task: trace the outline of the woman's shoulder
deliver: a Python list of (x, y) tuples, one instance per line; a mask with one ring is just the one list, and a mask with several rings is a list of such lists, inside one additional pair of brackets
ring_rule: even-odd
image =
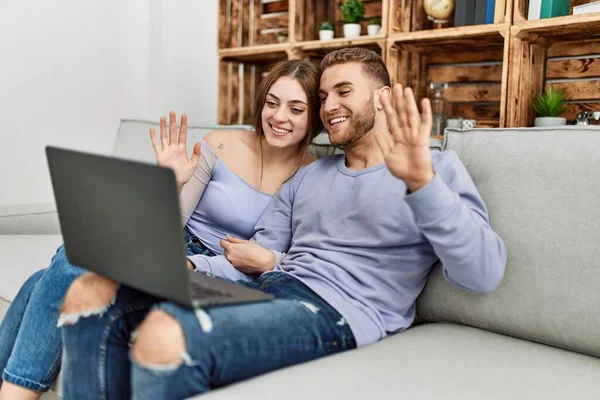
[(204, 135), (203, 139), (217, 154), (226, 152), (230, 152), (239, 149), (240, 145), (247, 146), (251, 139), (251, 137), (254, 133), (250, 130), (234, 129), (217, 129), (219, 130), (214, 130)]

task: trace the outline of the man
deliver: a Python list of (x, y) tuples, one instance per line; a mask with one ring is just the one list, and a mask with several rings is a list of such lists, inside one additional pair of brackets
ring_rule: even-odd
[[(415, 302), (436, 259), (442, 260), (446, 279), (463, 290), (485, 293), (495, 290), (503, 276), (506, 258), (503, 242), (489, 226), (486, 208), (465, 168), (453, 151), (431, 154), (428, 139), (432, 124), (429, 100), (422, 101), (422, 119), (411, 91), (396, 85), (392, 91), (386, 67), (379, 56), (365, 49), (343, 49), (327, 55), (322, 63), (323, 72), (320, 86), (321, 116), (333, 144), (343, 148), (345, 155), (323, 158), (300, 170), (272, 201), (256, 228), (252, 242), (235, 241), (225, 243), (226, 257), (189, 256), (196, 268), (276, 295), (271, 302), (190, 310), (171, 303), (162, 303), (145, 318), (133, 340), (131, 360), (131, 389), (136, 398), (183, 398), (282, 367), (369, 344), (410, 327), (415, 315)], [(118, 328), (108, 325), (100, 327), (89, 317), (64, 328), (65, 358), (65, 395), (69, 398), (94, 398), (105, 389), (126, 397), (129, 393), (127, 349), (131, 333), (146, 314), (133, 318), (119, 317)], [(236, 246), (249, 246), (253, 242), (280, 253), (275, 268), (260, 275), (247, 275), (234, 268), (228, 259), (235, 260)], [(104, 293), (104, 301), (109, 302), (100, 277), (79, 278), (87, 293)], [(68, 293), (63, 312), (82, 311), (74, 305), (79, 300)], [(88, 360), (101, 337), (110, 333), (111, 338), (103, 343), (97, 360)], [(120, 290), (115, 301), (131, 304), (128, 293)]]

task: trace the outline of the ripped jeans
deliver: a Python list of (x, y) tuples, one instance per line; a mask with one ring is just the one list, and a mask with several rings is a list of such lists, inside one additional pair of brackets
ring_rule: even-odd
[[(58, 374), (61, 365), (62, 351), (61, 331), (57, 328), (59, 309), (66, 293), (73, 281), (88, 271), (68, 263), (64, 248), (60, 246), (51, 261), (49, 267), (36, 272), (24, 283), (8, 310), (0, 326), (0, 371), (2, 378), (0, 385), (4, 381), (36, 391), (47, 391)], [(184, 233), (187, 255), (200, 254), (210, 256), (215, 255), (185, 226)]]
[[(63, 392), (66, 399), (181, 399), (280, 368), (336, 353), (357, 347), (351, 329), (339, 313), (310, 289), (293, 276), (283, 272), (268, 272), (251, 282), (238, 282), (239, 284), (273, 294), (276, 298), (272, 301), (237, 305), (229, 305), (193, 310), (168, 302), (163, 302), (151, 296), (123, 286), (118, 288), (114, 302), (103, 314), (79, 319), (75, 324), (63, 326), (64, 357), (63, 366)], [(179, 362), (169, 365), (146, 366), (135, 362), (129, 352), (135, 330), (150, 310), (157, 307), (174, 317), (183, 330), (187, 348)]]

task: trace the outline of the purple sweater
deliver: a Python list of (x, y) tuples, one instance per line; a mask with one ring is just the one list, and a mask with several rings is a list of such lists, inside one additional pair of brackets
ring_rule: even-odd
[[(370, 344), (391, 333), (407, 329), (415, 318), (415, 300), (424, 287), (429, 272), (436, 259), (442, 260), (444, 275), (449, 282), (464, 290), (480, 293), (492, 292), (500, 283), (505, 270), (506, 252), (502, 239), (490, 228), (486, 207), (464, 166), (453, 151), (432, 153), (436, 175), (434, 180), (416, 192), (406, 195), (406, 185), (389, 172), (384, 164), (357, 171), (346, 169), (344, 156), (334, 156), (321, 159), (300, 170), (272, 200), (256, 226), (253, 240), (266, 248), (287, 253), (273, 271), (287, 272), (298, 278), (335, 308), (348, 321), (359, 346)], [(237, 270), (222, 256), (213, 257), (191, 256), (198, 269), (226, 278), (249, 280), (253, 278)]]

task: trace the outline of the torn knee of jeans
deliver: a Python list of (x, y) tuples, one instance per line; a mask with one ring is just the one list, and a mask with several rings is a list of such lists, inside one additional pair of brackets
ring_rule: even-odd
[(59, 317), (57, 325), (59, 328), (65, 325), (71, 325), (77, 323), (79, 319), (94, 316), (100, 317), (115, 303), (118, 286), (115, 282), (103, 277), (94, 274), (88, 273), (76, 279), (67, 292)]
[(165, 364), (154, 364), (144, 363), (134, 359), (134, 357), (130, 356), (132, 362), (136, 364), (140, 367), (150, 370), (154, 372), (170, 372), (176, 370), (183, 365), (191, 367), (199, 365), (198, 363), (192, 360), (191, 356), (186, 351), (180, 353), (180, 358), (177, 362)]
[(160, 308), (157, 308), (150, 312), (133, 336), (131, 355), (131, 359), (139, 366), (157, 371), (170, 371), (176, 369), (182, 364), (190, 366), (195, 365), (187, 351), (187, 343), (183, 329), (179, 323), (171, 314)]
[(318, 307), (311, 303), (303, 301), (299, 301), (299, 305), (300, 304), (306, 308), (314, 314), (317, 314), (320, 310)]

